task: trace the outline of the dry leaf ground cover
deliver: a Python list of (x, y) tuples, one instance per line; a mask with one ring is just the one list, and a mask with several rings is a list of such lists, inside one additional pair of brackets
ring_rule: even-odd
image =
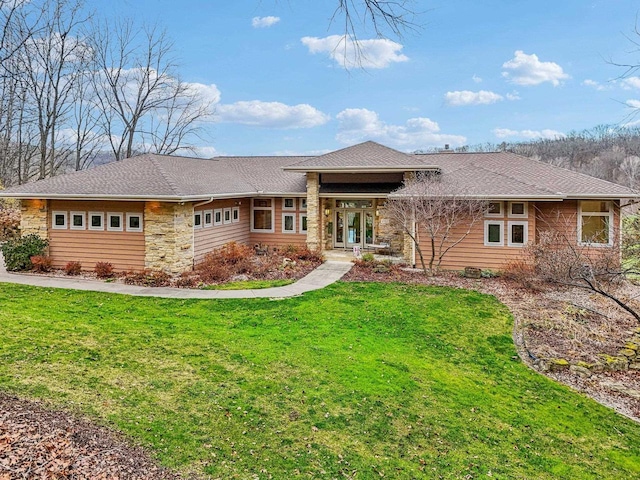
[(93, 420), (123, 432), (133, 443), (146, 446), (162, 465), (184, 472), (196, 472), (207, 478), (498, 478), (637, 478), (640, 474), (640, 425), (529, 369), (519, 360), (512, 339), (512, 318), (507, 308), (491, 296), (454, 288), (398, 284), (343, 282), (287, 300), (256, 299), (213, 301), (140, 298), (0, 284), (0, 390), (23, 397), (46, 400), (57, 408), (81, 412)]

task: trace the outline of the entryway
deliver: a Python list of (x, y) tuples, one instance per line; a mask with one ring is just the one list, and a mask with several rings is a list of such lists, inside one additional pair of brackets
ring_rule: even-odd
[(334, 224), (335, 226), (334, 247), (350, 250), (356, 245), (364, 249), (366, 245), (375, 243), (374, 220), (375, 211), (373, 209), (355, 208), (340, 208), (335, 210)]

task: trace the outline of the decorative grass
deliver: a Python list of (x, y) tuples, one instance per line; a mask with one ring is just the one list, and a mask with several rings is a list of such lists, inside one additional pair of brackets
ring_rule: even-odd
[(292, 279), (277, 279), (275, 280), (251, 280), (230, 282), (214, 285), (208, 285), (201, 288), (204, 290), (235, 290), (258, 289), (263, 289), (290, 285), (296, 281)]
[(141, 298), (0, 284), (0, 390), (50, 401), (54, 406), (78, 410), (115, 427), (151, 449), (165, 465), (218, 478), (398, 478), (615, 479), (640, 477), (640, 425), (534, 372), (519, 362), (512, 343), (510, 314), (495, 298), (463, 290), (393, 284), (339, 283), (300, 297), (276, 301), (265, 299), (210, 301)]

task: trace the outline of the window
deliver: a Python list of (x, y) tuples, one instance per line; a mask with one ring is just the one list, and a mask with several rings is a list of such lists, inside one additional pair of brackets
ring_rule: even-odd
[(490, 217), (502, 217), (503, 215), (503, 202), (499, 202), (493, 201), (488, 203), (487, 210), (485, 214), (485, 216)]
[(509, 206), (508, 215), (511, 218), (527, 218), (528, 214), (528, 206), (527, 202), (509, 202)]
[(104, 231), (104, 214), (101, 212), (89, 212), (89, 221), (88, 230)]
[(232, 212), (232, 222), (234, 223), (238, 223), (240, 219), (239, 215), (240, 213), (240, 208), (238, 207), (233, 207)]
[(222, 225), (222, 209), (215, 209), (214, 212), (214, 224), (215, 226)]
[(300, 198), (300, 210), (305, 211), (307, 210), (307, 198)]
[(251, 227), (251, 231), (258, 232), (265, 232), (272, 233), (274, 232), (273, 217), (273, 208), (274, 204), (273, 199), (266, 199), (261, 198), (257, 199), (253, 199), (252, 204)]
[(526, 245), (528, 241), (528, 222), (524, 221), (512, 221), (508, 223), (508, 246), (515, 247), (522, 247)]
[(504, 246), (503, 233), (503, 226), (504, 222), (500, 221), (495, 221), (487, 220), (484, 224), (484, 246)]
[(282, 233), (295, 233), (295, 214), (291, 213), (283, 213), (282, 216)]
[(143, 232), (142, 221), (142, 215), (138, 213), (127, 213), (127, 226), (126, 230), (129, 232)]
[(306, 233), (307, 231), (307, 215), (305, 214), (301, 214), (300, 217), (300, 230), (299, 228), (300, 233)]
[(202, 212), (200, 211), (196, 212), (194, 212), (194, 227), (195, 229), (199, 229), (202, 228)]
[(223, 212), (223, 216), (224, 220), (223, 222), (224, 224), (228, 224), (232, 223), (232, 218), (231, 213), (232, 215), (232, 210), (229, 206), (229, 208), (224, 208)]
[(578, 230), (580, 243), (584, 244), (605, 245), (611, 245), (613, 234), (613, 214), (612, 203), (607, 201), (580, 201)]
[(213, 224), (213, 210), (205, 210), (204, 213), (204, 227), (211, 227)]
[(86, 220), (85, 212), (70, 212), (70, 229), (75, 230), (86, 230), (85, 218)]
[(282, 200), (282, 206), (283, 210), (295, 210), (295, 199), (293, 198), (285, 198), (283, 199)]
[(52, 229), (67, 229), (67, 212), (55, 211), (52, 214)]
[(123, 213), (111, 213), (111, 212), (107, 214), (108, 219), (107, 224), (107, 231), (123, 231)]

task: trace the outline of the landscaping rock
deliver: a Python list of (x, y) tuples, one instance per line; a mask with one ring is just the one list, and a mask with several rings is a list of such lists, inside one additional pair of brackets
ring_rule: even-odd
[(624, 348), (626, 349), (623, 349), (618, 352), (620, 356), (623, 356), (632, 359), (636, 357), (637, 353), (637, 351), (635, 350)]
[(629, 370), (640, 370), (640, 363), (632, 363), (628, 365)]
[(588, 378), (592, 376), (592, 372), (587, 368), (579, 365), (572, 365), (568, 368), (572, 373), (576, 374), (583, 378)]
[(564, 359), (551, 359), (548, 364), (548, 370), (552, 372), (556, 372), (566, 370), (570, 367), (570, 365), (568, 361)]
[(468, 278), (472, 278), (477, 279), (481, 278), (482, 274), (482, 272), (480, 268), (472, 267), (465, 267), (464, 272), (464, 276)]
[(629, 358), (622, 356), (612, 356), (604, 354), (601, 354), (600, 357), (603, 361), (603, 365), (606, 371), (623, 371), (628, 369), (629, 363)]
[(624, 384), (619, 382), (605, 380), (601, 382), (601, 386), (609, 389), (629, 396), (636, 399), (640, 399), (640, 390), (629, 388)]

